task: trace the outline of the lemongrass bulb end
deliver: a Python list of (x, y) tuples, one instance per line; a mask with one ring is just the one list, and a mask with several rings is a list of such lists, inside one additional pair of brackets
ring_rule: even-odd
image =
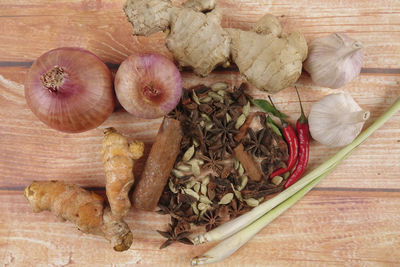
[(210, 258), (206, 256), (197, 256), (193, 258), (190, 261), (191, 266), (195, 266), (207, 264), (209, 263), (207, 262)]
[(195, 245), (199, 245), (204, 243), (207, 242), (208, 242), (206, 234), (199, 234), (201, 235), (189, 236), (190, 241)]
[(363, 117), (362, 117), (364, 121), (368, 120), (370, 116), (370, 112), (368, 111), (364, 111)]

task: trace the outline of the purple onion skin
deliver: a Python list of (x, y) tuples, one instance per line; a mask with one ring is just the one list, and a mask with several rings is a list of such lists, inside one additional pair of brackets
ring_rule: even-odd
[(157, 54), (136, 54), (131, 56), (122, 62), (115, 76), (115, 90), (118, 99), (123, 108), (137, 118), (153, 119), (161, 117), (167, 114), (176, 107), (182, 94), (182, 79), (179, 71), (173, 62), (164, 56)]
[[(33, 64), (26, 77), (25, 84), (25, 97), (28, 105), (32, 111), (39, 119), (50, 127), (63, 132), (74, 133), (86, 131), (97, 127), (107, 119), (114, 109), (114, 96), (112, 74), (105, 64), (94, 54), (82, 48), (64, 47), (49, 51), (39, 57)], [(48, 85), (44, 84), (41, 77), (53, 69), (58, 66), (62, 68), (63, 81), (59, 87), (55, 89), (49, 89)]]

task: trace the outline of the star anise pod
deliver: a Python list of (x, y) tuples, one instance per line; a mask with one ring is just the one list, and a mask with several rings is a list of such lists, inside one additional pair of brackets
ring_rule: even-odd
[(218, 210), (216, 210), (208, 209), (203, 215), (200, 221), (201, 224), (205, 225), (206, 231), (209, 231), (221, 224), (221, 219), (218, 213)]
[(269, 158), (265, 158), (267, 159), (262, 160), (261, 164), (261, 168), (263, 173), (268, 176), (275, 170), (278, 168), (279, 162), (275, 161), (277, 160), (272, 160)]
[[(213, 120), (214, 124), (214, 128), (212, 128), (209, 132), (218, 138), (218, 140), (222, 143), (216, 143), (215, 148), (221, 148), (221, 153), (220, 155), (222, 159), (225, 153), (233, 154), (232, 153), (232, 151), (235, 146), (236, 148), (236, 143), (234, 139), (234, 137), (239, 131), (235, 128), (235, 124), (236, 124), (234, 120), (229, 121), (228, 123), (226, 118), (225, 116), (222, 120), (218, 120), (218, 118), (214, 117)], [(210, 147), (208, 148), (211, 149), (215, 149), (211, 147)]]
[[(182, 151), (186, 151), (192, 144), (192, 139), (188, 136), (183, 136), (180, 147), (181, 152)], [(180, 157), (184, 156), (182, 152), (179, 158), (178, 156), (178, 160), (180, 160)]]
[(210, 151), (209, 150), (208, 155), (201, 154), (200, 153), (198, 157), (204, 161), (203, 168), (207, 168), (212, 170), (219, 174), (224, 168), (224, 166), (222, 162), (219, 159), (217, 155), (214, 151)]
[(185, 120), (181, 122), (182, 129), (185, 133), (185, 137), (194, 138), (198, 137), (197, 136), (197, 127), (199, 124), (203, 119), (203, 118), (199, 116), (199, 114), (198, 110), (195, 110), (191, 112), (189, 118), (188, 116)]
[(170, 117), (180, 121), (181, 122), (185, 121), (186, 117), (185, 111), (184, 110), (181, 104), (179, 104), (167, 115)]
[(247, 103), (247, 95), (245, 91), (246, 91), (248, 87), (247, 84), (243, 83), (238, 87), (234, 87), (232, 94), (232, 96), (237, 103), (243, 106), (244, 105)]
[(190, 245), (194, 245), (193, 244), (188, 238), (192, 233), (188, 231), (184, 231), (179, 227), (178, 226), (178, 221), (173, 219), (172, 220), (172, 224), (169, 224), (169, 230), (167, 231), (161, 231), (157, 230), (158, 233), (168, 239), (160, 246), (160, 250), (170, 245), (175, 242), (179, 242)]
[(264, 141), (267, 131), (266, 127), (256, 132), (252, 131), (254, 130), (250, 128), (249, 127), (248, 132), (250, 138), (245, 141), (244, 144), (246, 150), (250, 152), (253, 156), (258, 157), (264, 157), (266, 156), (270, 153), (267, 148), (264, 142)]
[(219, 102), (215, 102), (213, 105), (217, 108), (216, 109), (214, 113), (214, 116), (219, 119), (221, 119), (228, 114), (231, 116), (230, 112), (231, 110), (230, 106), (224, 103)]
[(170, 201), (168, 205), (169, 206), (167, 206), (160, 204), (158, 205), (160, 209), (158, 212), (160, 214), (169, 214), (172, 218), (176, 218), (178, 219), (184, 216), (184, 212), (181, 209), (182, 203), (178, 204), (176, 199), (175, 196), (173, 196)]
[(200, 149), (203, 154), (207, 153), (208, 152), (208, 148), (209, 140), (207, 140), (207, 130), (205, 127), (201, 127), (199, 123), (196, 127), (196, 132), (198, 140), (200, 143)]
[(244, 206), (239, 200), (235, 199), (234, 198), (230, 204), (229, 208), (230, 218), (232, 219), (237, 217), (247, 212), (249, 209)]
[(191, 228), (190, 223), (185, 220), (178, 220), (174, 229), (175, 234), (179, 235), (180, 234), (184, 232), (186, 232), (190, 231)]

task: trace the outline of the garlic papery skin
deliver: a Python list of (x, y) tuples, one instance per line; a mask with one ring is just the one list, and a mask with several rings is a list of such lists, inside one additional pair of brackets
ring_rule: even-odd
[(313, 81), (317, 85), (327, 87), (334, 89), (339, 88), (350, 82), (360, 74), (363, 58), (362, 44), (342, 33), (334, 33), (327, 36), (313, 40), (309, 46), (308, 58), (304, 63), (304, 68), (310, 75)]
[(339, 147), (344, 146), (350, 143), (358, 136), (362, 129), (365, 122), (370, 117), (370, 112), (362, 110), (360, 106), (355, 102), (351, 95), (345, 92), (328, 95), (323, 98), (312, 106), (308, 119), (311, 136), (317, 141), (324, 145), (331, 147)]

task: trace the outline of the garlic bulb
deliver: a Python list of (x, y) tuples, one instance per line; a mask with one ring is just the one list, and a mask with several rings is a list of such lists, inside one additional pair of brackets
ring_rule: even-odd
[(323, 98), (312, 106), (308, 119), (311, 136), (319, 142), (327, 146), (334, 147), (344, 146), (350, 143), (358, 136), (361, 131), (365, 121), (369, 118), (371, 112), (362, 110), (360, 107), (348, 93), (342, 92), (341, 93), (328, 95)]
[(344, 34), (338, 33), (334, 33), (327, 36), (313, 40), (309, 46), (309, 54), (307, 59), (304, 64), (304, 68), (311, 76), (314, 83), (318, 85), (335, 89), (343, 86), (358, 76), (361, 70), (363, 59), (362, 45), (360, 42), (356, 41)]

